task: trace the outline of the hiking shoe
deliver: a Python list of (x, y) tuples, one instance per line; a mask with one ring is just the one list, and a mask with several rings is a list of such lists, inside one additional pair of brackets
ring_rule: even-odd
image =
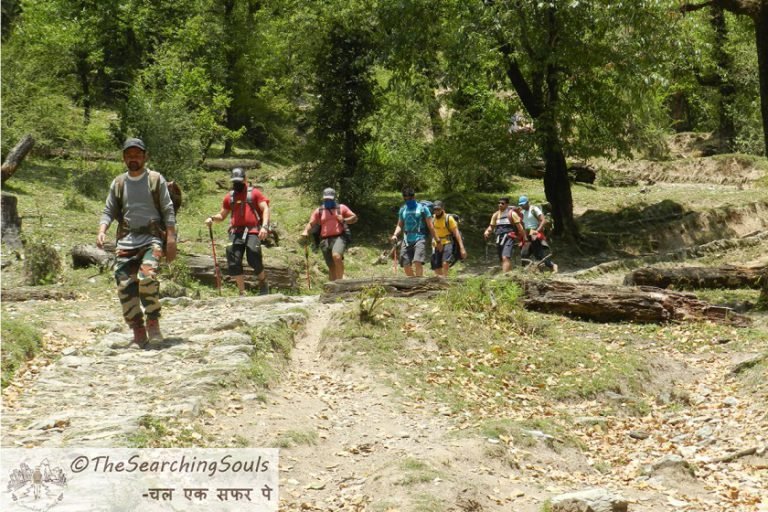
[(148, 343), (148, 339), (147, 332), (146, 328), (142, 325), (140, 326), (136, 326), (132, 327), (133, 333), (133, 340), (132, 342), (137, 344), (142, 349), (146, 347)]
[(259, 282), (259, 295), (268, 295), (269, 293), (269, 286), (265, 279), (264, 281)]
[(553, 264), (552, 269), (552, 273), (554, 274), (558, 273), (558, 266), (557, 264)]
[(159, 319), (148, 319), (146, 325), (148, 337), (150, 341), (162, 341), (163, 337), (159, 325)]

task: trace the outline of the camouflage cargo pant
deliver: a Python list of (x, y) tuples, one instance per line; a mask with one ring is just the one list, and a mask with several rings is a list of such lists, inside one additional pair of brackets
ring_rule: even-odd
[(130, 326), (143, 326), (145, 314), (148, 319), (158, 319), (160, 315), (161, 305), (159, 301), (159, 282), (157, 277), (159, 264), (163, 251), (161, 246), (156, 244), (129, 251), (118, 251), (116, 260), (115, 277), (124, 319)]

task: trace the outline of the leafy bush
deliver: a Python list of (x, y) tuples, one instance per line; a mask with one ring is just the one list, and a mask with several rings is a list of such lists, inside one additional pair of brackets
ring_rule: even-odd
[(27, 242), (25, 246), (25, 251), (24, 268), (27, 284), (34, 286), (39, 285), (50, 284), (56, 281), (62, 270), (62, 263), (58, 253), (49, 243), (43, 242)]
[(4, 388), (9, 385), (14, 373), (23, 362), (33, 357), (39, 350), (42, 346), (42, 337), (39, 331), (22, 321), (5, 318), (0, 322), (2, 334), (2, 387)]
[(383, 304), (387, 293), (385, 288), (380, 285), (371, 285), (366, 287), (359, 293), (358, 314), (358, 320), (362, 323), (376, 323), (376, 317), (378, 308)]
[(82, 161), (77, 172), (71, 176), (71, 186), (77, 193), (89, 198), (104, 201), (108, 193), (110, 185), (115, 176), (124, 171), (117, 168), (117, 164), (113, 165), (100, 162), (97, 163)]
[(470, 278), (448, 289), (441, 299), (446, 307), (458, 312), (474, 313), (484, 319), (508, 320), (513, 314), (520, 314), (520, 309), (518, 303), (521, 293), (519, 286), (511, 280), (503, 279), (496, 280), (481, 276)]

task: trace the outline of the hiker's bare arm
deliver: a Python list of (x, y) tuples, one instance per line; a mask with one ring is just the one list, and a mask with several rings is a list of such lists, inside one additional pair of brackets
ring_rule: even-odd
[(267, 226), (269, 225), (270, 219), (270, 211), (268, 203), (265, 201), (259, 202), (259, 207), (262, 213), (262, 223), (259, 233), (259, 237), (262, 241), (266, 239), (268, 234)]
[(540, 214), (538, 218), (539, 222), (537, 229), (538, 232), (542, 232), (546, 224), (547, 223), (546, 218), (543, 214)]
[(521, 245), (525, 242), (527, 238), (522, 224), (518, 221), (515, 226), (516, 226), (517, 231)]
[(345, 218), (343, 218), (343, 222), (347, 222), (345, 223), (349, 225), (356, 223), (358, 221), (358, 217), (354, 213), (350, 212), (350, 216)]
[(175, 226), (167, 226), (166, 231), (165, 258), (168, 263), (172, 262), (176, 258), (177, 250), (177, 238), (176, 233)]
[(229, 213), (229, 210), (222, 208), (219, 213), (213, 215), (213, 216), (208, 217), (205, 222), (209, 226), (214, 222), (221, 222), (226, 219)]
[(392, 241), (397, 241), (397, 239), (402, 230), (403, 223), (402, 219), (400, 219), (397, 224), (394, 233), (391, 238)]
[(98, 248), (102, 248), (106, 238), (106, 233), (109, 227), (109, 225), (102, 223), (101, 223), (99, 227), (99, 230), (97, 236), (97, 242), (96, 244)]
[(459, 248), (462, 258), (465, 259), (467, 255), (463, 242), (463, 237), (461, 237), (458, 228), (458, 226), (454, 224), (453, 228), (451, 229), (454, 239), (458, 241), (459, 245)]
[(483, 235), (485, 239), (489, 238), (494, 228), (496, 223), (495, 222), (496, 213), (492, 214), (490, 222)]
[(438, 248), (442, 247), (442, 244), (440, 240), (437, 236), (434, 227), (433, 219), (430, 217), (425, 219), (425, 222), (432, 238), (435, 242), (435, 243)]

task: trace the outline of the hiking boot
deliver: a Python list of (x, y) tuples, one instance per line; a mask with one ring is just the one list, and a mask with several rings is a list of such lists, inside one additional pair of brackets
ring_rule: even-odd
[(265, 279), (264, 281), (259, 281), (259, 295), (268, 295), (269, 293), (269, 286)]
[(133, 334), (133, 343), (135, 343), (142, 349), (146, 347), (148, 343), (147, 331), (144, 325), (138, 326), (132, 326)]
[(159, 325), (159, 319), (148, 319), (146, 324), (148, 337), (150, 341), (162, 341), (163, 337)]

